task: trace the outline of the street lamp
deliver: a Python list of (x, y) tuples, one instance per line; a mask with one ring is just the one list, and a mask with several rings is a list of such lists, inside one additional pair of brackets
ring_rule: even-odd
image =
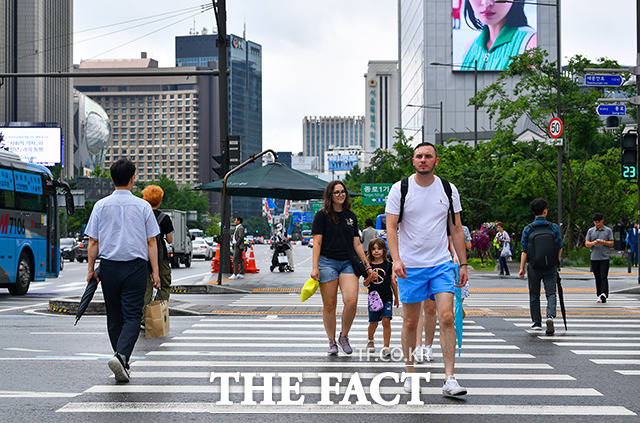
[[(474, 69), (474, 97), (478, 96), (477, 95), (478, 89), (478, 75), (477, 60), (475, 60), (473, 67), (465, 65), (459, 65), (449, 64), (437, 62), (431, 62), (430, 65), (435, 66), (457, 67), (470, 69)], [(478, 110), (477, 105), (474, 104), (474, 148), (476, 148), (478, 141), (477, 118)]]
[(440, 140), (439, 144), (443, 144), (443, 102), (441, 101), (439, 105), (440, 106), (422, 105), (418, 105), (408, 104), (407, 107), (415, 107), (427, 109), (439, 109), (440, 113), (440, 131), (439, 136)]
[[(539, 6), (547, 6), (556, 7), (556, 50), (557, 58), (556, 62), (557, 79), (556, 83), (557, 99), (557, 108), (556, 113), (559, 118), (561, 118), (561, 93), (560, 89), (561, 67), (561, 22), (560, 18), (561, 4), (561, 0), (558, 0), (554, 3), (549, 3), (519, 0), (496, 0), (496, 3), (529, 4)], [(558, 224), (562, 225), (562, 152), (563, 144), (558, 145), (557, 166), (558, 206)]]

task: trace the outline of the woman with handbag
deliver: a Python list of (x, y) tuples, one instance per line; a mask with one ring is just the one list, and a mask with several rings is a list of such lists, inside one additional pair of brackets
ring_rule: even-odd
[(504, 229), (502, 222), (498, 222), (496, 226), (497, 226), (498, 231), (496, 234), (494, 241), (498, 246), (498, 258), (499, 264), (500, 276), (507, 275), (505, 276), (510, 276), (510, 272), (507, 264), (507, 260), (511, 257), (510, 242), (510, 238), (508, 233)]
[[(313, 260), (311, 278), (319, 280), (323, 306), (323, 321), (329, 342), (328, 355), (338, 355), (338, 343), (346, 354), (351, 354), (353, 351), (349, 343), (348, 334), (356, 314), (359, 288), (358, 278), (365, 275), (369, 281), (375, 276), (369, 264), (360, 241), (356, 215), (351, 211), (349, 193), (342, 181), (331, 181), (324, 191), (324, 206), (314, 217), (312, 226), (313, 244)], [(338, 287), (340, 288), (344, 305), (341, 322), (341, 331), (336, 344), (335, 334), (336, 328), (336, 312)]]

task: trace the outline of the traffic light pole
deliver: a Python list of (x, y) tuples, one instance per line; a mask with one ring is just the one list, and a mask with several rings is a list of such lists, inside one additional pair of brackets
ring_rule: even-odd
[[(637, 40), (636, 44), (637, 50), (637, 54), (636, 71), (639, 69), (640, 65), (640, 0), (636, 0), (636, 36)], [(636, 148), (637, 153), (636, 168), (637, 187), (638, 195), (638, 222), (640, 225), (640, 175), (637, 174), (640, 169), (640, 146)], [(640, 137), (640, 105), (636, 105), (637, 116), (636, 131)], [(640, 95), (640, 75), (636, 72), (636, 85), (637, 95)], [(638, 282), (640, 285), (640, 264), (638, 267)], [(640, 237), (639, 237), (638, 244), (639, 242), (638, 248), (640, 248)]]

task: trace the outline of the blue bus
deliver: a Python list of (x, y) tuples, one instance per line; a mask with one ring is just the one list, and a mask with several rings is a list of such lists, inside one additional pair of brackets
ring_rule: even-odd
[(60, 269), (59, 229), (57, 195), (58, 188), (64, 193), (68, 214), (73, 213), (73, 199), (68, 185), (54, 179), (49, 169), (43, 166), (24, 162), (16, 154), (0, 149), (0, 288), (8, 288), (11, 295), (22, 295), (26, 294), (32, 281), (42, 281), (49, 277), (57, 277)]

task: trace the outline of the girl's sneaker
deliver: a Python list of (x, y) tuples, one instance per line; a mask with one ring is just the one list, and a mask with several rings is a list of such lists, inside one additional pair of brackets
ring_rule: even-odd
[(375, 352), (374, 340), (369, 340), (366, 347), (368, 352), (373, 353)]
[(348, 336), (343, 336), (342, 333), (339, 337), (338, 342), (343, 350), (346, 354), (352, 354), (353, 350), (349, 343)]
[(461, 396), (467, 394), (467, 390), (459, 385), (457, 381), (454, 376), (449, 376), (444, 385), (442, 391), (444, 396)]
[(338, 354), (338, 349), (337, 345), (335, 341), (330, 341), (329, 347), (328, 350), (328, 355), (332, 355), (334, 356)]

